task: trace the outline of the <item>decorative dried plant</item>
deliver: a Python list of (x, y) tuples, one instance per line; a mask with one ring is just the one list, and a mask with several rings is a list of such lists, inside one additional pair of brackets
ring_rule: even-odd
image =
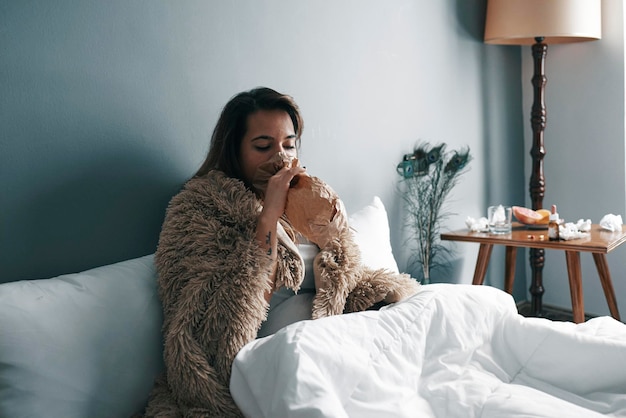
[(398, 171), (402, 178), (401, 182), (405, 185), (402, 195), (407, 212), (407, 223), (412, 233), (409, 239), (416, 248), (410, 259), (412, 266), (419, 265), (422, 275), (421, 282), (425, 284), (430, 283), (430, 273), (433, 268), (447, 266), (449, 249), (442, 245), (439, 237), (441, 224), (451, 213), (444, 211), (444, 201), (452, 189), (457, 183), (471, 159), (469, 147), (459, 151), (445, 152), (446, 145), (442, 143), (432, 148), (428, 143), (417, 146), (412, 154), (405, 155), (403, 160), (398, 166)]

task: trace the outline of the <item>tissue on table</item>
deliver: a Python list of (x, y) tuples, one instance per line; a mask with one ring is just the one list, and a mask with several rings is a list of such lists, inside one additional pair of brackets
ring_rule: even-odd
[(488, 231), (488, 220), (486, 217), (482, 217), (477, 220), (475, 218), (468, 216), (465, 221), (466, 225), (470, 231), (475, 232), (483, 232)]
[(581, 219), (579, 219), (576, 223), (576, 227), (578, 231), (585, 232), (590, 232), (592, 223), (590, 219), (585, 220)]
[[(591, 223), (590, 220), (584, 221), (581, 219), (576, 223), (570, 222), (559, 225), (559, 239), (564, 240), (570, 240), (583, 238), (589, 236), (589, 233)], [(589, 225), (589, 229), (586, 231), (581, 230), (579, 227), (586, 228), (587, 222)]]
[(622, 226), (623, 224), (621, 215), (607, 214), (600, 220), (599, 225), (604, 229), (613, 232), (622, 230)]

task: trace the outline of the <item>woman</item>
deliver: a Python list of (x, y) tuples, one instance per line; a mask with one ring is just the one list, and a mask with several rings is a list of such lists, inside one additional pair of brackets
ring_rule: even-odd
[(156, 383), (146, 412), (146, 416), (241, 416), (228, 390), (232, 362), (238, 350), (258, 336), (267, 335), (292, 322), (311, 318), (311, 304), (315, 294), (313, 259), (318, 256), (333, 263), (318, 263), (315, 274), (330, 278), (348, 276), (363, 278), (363, 286), (351, 290), (352, 301), (339, 300), (339, 307), (347, 311), (364, 309), (392, 294), (392, 301), (406, 296), (416, 290), (411, 279), (378, 271), (374, 272), (356, 265), (358, 250), (348, 236), (321, 250), (314, 245), (299, 239), (283, 216), (290, 184), (298, 176), (306, 175), (305, 169), (297, 165), (286, 165), (270, 177), (263, 192), (253, 186), (259, 169), (279, 153), (296, 158), (304, 121), (293, 99), (268, 88), (259, 88), (235, 95), (224, 108), (212, 136), (210, 150), (200, 169), (169, 204), (155, 257), (159, 280), (159, 291), (164, 313), (164, 347), (165, 375)]

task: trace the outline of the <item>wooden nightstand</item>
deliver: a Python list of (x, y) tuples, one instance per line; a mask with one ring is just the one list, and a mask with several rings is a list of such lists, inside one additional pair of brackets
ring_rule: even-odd
[(626, 241), (626, 232), (623, 227), (621, 232), (612, 232), (603, 230), (599, 225), (593, 223), (589, 236), (584, 238), (566, 241), (549, 241), (546, 230), (531, 230), (522, 225), (514, 224), (513, 230), (510, 234), (500, 235), (462, 230), (441, 234), (443, 240), (479, 243), (480, 246), (473, 279), (473, 284), (482, 286), (494, 244), (506, 246), (505, 265), (505, 291), (511, 294), (513, 286), (517, 248), (523, 247), (561, 250), (565, 253), (572, 304), (573, 318), (574, 322), (584, 322), (584, 303), (580, 262), (580, 252), (588, 252), (592, 254), (610, 311), (613, 318), (620, 320), (617, 303), (606, 256), (611, 251)]

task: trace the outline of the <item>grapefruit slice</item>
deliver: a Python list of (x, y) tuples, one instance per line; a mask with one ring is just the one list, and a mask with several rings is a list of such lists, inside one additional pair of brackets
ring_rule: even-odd
[(531, 209), (524, 207), (517, 206), (513, 206), (512, 209), (513, 214), (518, 221), (527, 225), (533, 225), (543, 220), (543, 215)]
[(541, 224), (546, 225), (549, 223), (550, 210), (546, 209), (538, 209), (536, 212), (542, 215), (542, 219), (536, 222), (537, 224)]

